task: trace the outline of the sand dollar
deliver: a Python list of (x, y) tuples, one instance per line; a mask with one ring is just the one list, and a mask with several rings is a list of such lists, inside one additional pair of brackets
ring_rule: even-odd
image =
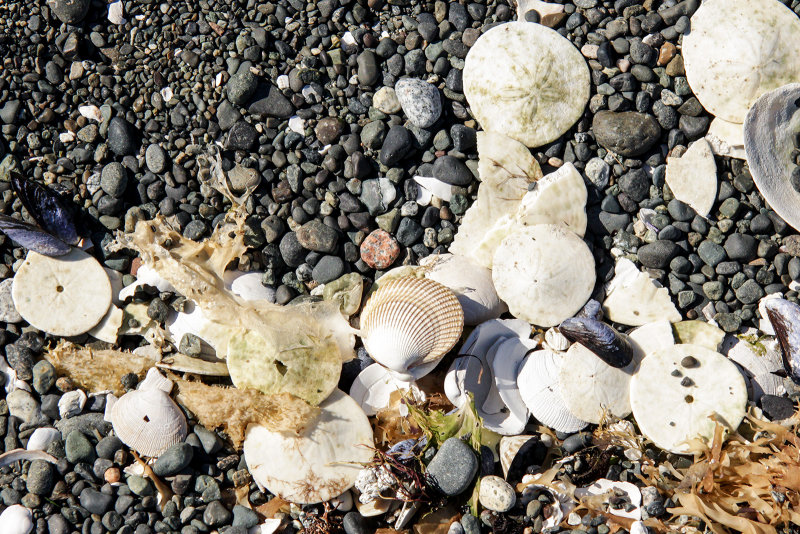
[(555, 140), (568, 130), (581, 116), (590, 94), (589, 70), (581, 53), (566, 39), (554, 30), (541, 25), (524, 22), (511, 22), (494, 27), (481, 36), (469, 51), (465, 63), (463, 75), (464, 93), (474, 114), (485, 130), (503, 133), (531, 147), (537, 147)]

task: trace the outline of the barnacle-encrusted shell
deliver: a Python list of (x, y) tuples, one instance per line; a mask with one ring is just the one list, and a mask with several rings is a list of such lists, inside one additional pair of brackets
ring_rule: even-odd
[[(750, 170), (755, 184), (765, 199), (783, 220), (796, 229), (800, 228), (800, 193), (793, 188), (790, 182), (791, 173), (795, 167), (792, 155), (794, 149), (793, 138), (800, 129), (800, 83), (792, 83), (769, 92), (760, 97), (748, 112), (744, 124), (744, 143)], [(792, 53), (797, 57), (798, 44)], [(800, 40), (800, 21), (797, 35)], [(780, 31), (777, 27), (774, 34)]]
[(565, 132), (580, 118), (590, 94), (589, 70), (583, 57), (573, 45), (556, 31), (541, 25), (518, 21), (499, 25), (484, 33), (470, 49), (464, 64), (464, 92), (473, 113), (485, 130), (502, 132), (530, 147), (537, 147), (555, 140)]
[(611, 321), (631, 326), (638, 326), (664, 319), (673, 322), (681, 321), (681, 315), (675, 307), (670, 298), (667, 289), (655, 285), (647, 274), (639, 271), (633, 262), (625, 258), (618, 258), (615, 267), (615, 276), (607, 286), (606, 291), (607, 295), (603, 305), (603, 311)]
[(525, 225), (546, 224), (563, 224), (570, 230), (580, 236), (584, 236), (587, 224), (587, 218), (585, 209), (588, 193), (582, 177), (572, 163), (567, 162), (555, 171), (545, 176), (533, 184), (533, 189), (526, 193), (520, 203), (516, 216), (517, 221)]
[(698, 215), (705, 217), (710, 213), (717, 196), (717, 169), (710, 143), (704, 139), (699, 139), (690, 145), (688, 149), (680, 158), (672, 157), (667, 157), (666, 182), (676, 199), (687, 204), (695, 210)]
[(456, 295), (448, 288), (430, 279), (405, 277), (388, 282), (371, 296), (361, 313), (361, 337), (367, 351), (375, 361), (394, 371), (401, 373), (412, 373), (414, 368), (440, 360), (458, 340), (463, 329), (464, 315)]
[(300, 504), (312, 504), (330, 500), (352, 487), (362, 466), (373, 458), (373, 432), (367, 417), (354, 400), (339, 390), (335, 390), (320, 406), (320, 415), (301, 435), (271, 431), (261, 426), (249, 425), (244, 444), (244, 457), (250, 472), (255, 480), (274, 494), (288, 501)]
[(588, 247), (580, 237), (560, 225), (536, 225), (518, 228), (501, 242), (494, 256), (492, 275), (498, 294), (508, 305), (510, 311), (514, 316), (540, 326), (554, 326), (578, 312), (590, 297), (595, 283), (595, 265), (594, 258)]
[(800, 21), (794, 12), (777, 0), (705, 0), (691, 18), (691, 31), (684, 35), (682, 50), (687, 79), (694, 94), (709, 112), (730, 122), (741, 123), (753, 103), (764, 93), (800, 78), (800, 59), (797, 54), (800, 44)]
[(633, 358), (633, 350), (630, 343), (625, 336), (619, 333), (612, 327), (596, 319), (576, 317), (564, 320), (559, 327), (560, 332), (570, 341), (582, 344), (599, 357), (610, 366), (620, 368), (627, 366)]

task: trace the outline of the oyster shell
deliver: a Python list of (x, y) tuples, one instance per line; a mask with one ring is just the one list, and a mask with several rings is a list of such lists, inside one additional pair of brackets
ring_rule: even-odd
[(656, 285), (645, 272), (640, 272), (633, 262), (625, 258), (618, 258), (615, 267), (615, 276), (607, 286), (606, 291), (606, 298), (603, 304), (603, 311), (611, 321), (631, 326), (639, 326), (661, 320), (676, 322), (681, 320), (681, 315), (675, 307), (670, 298), (667, 289)]
[(627, 338), (608, 325), (598, 320), (586, 318), (570, 318), (562, 322), (559, 327), (559, 331), (569, 340), (583, 345), (599, 357), (610, 366), (620, 368), (624, 367), (631, 363), (633, 356), (633, 350)]
[(783, 359), (783, 367), (789, 377), (796, 383), (800, 384), (800, 305), (784, 299), (770, 299), (765, 301), (765, 308), (769, 319), (775, 331), (777, 339), (780, 345)]
[(464, 92), (473, 113), (485, 130), (502, 132), (530, 147), (537, 147), (553, 141), (567, 131), (581, 116), (590, 94), (589, 70), (583, 57), (573, 45), (556, 31), (541, 25), (518, 21), (498, 25), (483, 34), (470, 49), (465, 61), (463, 78)]
[(717, 170), (711, 146), (707, 140), (699, 139), (690, 145), (688, 149), (680, 158), (667, 157), (666, 182), (676, 199), (687, 204), (696, 211), (698, 215), (705, 217), (710, 213), (717, 198)]
[(533, 189), (527, 192), (521, 201), (516, 214), (516, 220), (527, 226), (539, 224), (562, 224), (577, 235), (583, 237), (587, 227), (586, 205), (588, 193), (582, 177), (575, 167), (568, 161), (557, 170), (545, 176), (533, 184)]

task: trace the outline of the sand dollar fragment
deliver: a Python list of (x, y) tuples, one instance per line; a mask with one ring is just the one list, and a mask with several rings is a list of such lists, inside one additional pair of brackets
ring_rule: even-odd
[(540, 326), (554, 326), (577, 313), (590, 297), (595, 283), (595, 266), (594, 259), (588, 247), (581, 238), (561, 225), (535, 225), (518, 228), (501, 242), (494, 255), (492, 275), (499, 296), (506, 303), (514, 316)]
[(30, 251), (14, 278), (12, 297), (17, 310), (25, 320), (38, 329), (57, 336), (75, 336), (86, 332), (98, 324), (105, 315), (111, 303), (111, 284), (102, 266), (93, 257), (79, 249), (73, 248), (68, 254), (56, 258), (46, 256)]
[(530, 147), (537, 147), (555, 140), (570, 128), (581, 116), (590, 94), (589, 70), (581, 53), (565, 38), (555, 31), (542, 25), (518, 21), (499, 25), (484, 33), (471, 48), (466, 58), (463, 75), (464, 91), (473, 113), (485, 130), (504, 133)]
[(682, 49), (687, 79), (693, 92), (708, 111), (729, 122), (742, 123), (750, 107), (763, 94), (800, 78), (800, 56), (796, 53), (800, 46), (800, 20), (794, 12), (777, 0), (706, 0), (691, 18), (691, 31), (684, 36)]
[(563, 224), (569, 229), (581, 237), (585, 234), (587, 224), (586, 205), (588, 194), (582, 177), (575, 167), (570, 163), (565, 163), (562, 167), (538, 180), (530, 191), (522, 198), (516, 216), (518, 221), (525, 225), (546, 224)]
[(302, 433), (298, 435), (287, 432), (271, 431), (262, 426), (249, 425), (244, 443), (244, 457), (250, 472), (255, 480), (274, 494), (288, 501), (300, 504), (310, 504), (324, 502), (340, 495), (352, 487), (360, 470), (373, 456), (373, 432), (366, 415), (353, 399), (339, 390), (335, 390), (320, 406), (321, 412), (315, 421)]
[(710, 143), (704, 139), (699, 139), (690, 145), (687, 151), (679, 158), (667, 157), (666, 180), (676, 199), (687, 204), (695, 210), (698, 215), (705, 217), (710, 213), (717, 196), (717, 168)]
[(747, 392), (744, 379), (734, 363), (718, 353), (697, 345), (680, 344), (655, 351), (645, 357), (630, 383), (630, 401), (634, 416), (641, 432), (659, 447), (674, 453), (680, 454), (690, 452), (688, 441), (698, 438), (710, 442), (713, 437), (715, 425), (712, 415), (727, 429), (736, 429), (744, 417), (747, 400)]
[(602, 305), (603, 311), (611, 321), (631, 326), (639, 326), (661, 320), (676, 322), (681, 320), (681, 315), (672, 302), (667, 289), (656, 285), (646, 273), (639, 271), (633, 262), (625, 258), (619, 258), (615, 266), (615, 276), (607, 286), (606, 291), (606, 298)]

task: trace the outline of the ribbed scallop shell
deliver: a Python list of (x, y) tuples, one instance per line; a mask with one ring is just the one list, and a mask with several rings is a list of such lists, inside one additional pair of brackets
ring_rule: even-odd
[(121, 441), (144, 456), (157, 457), (169, 447), (182, 441), (187, 436), (187, 422), (179, 407), (164, 391), (157, 389), (145, 389), (128, 392), (119, 399), (112, 408), (112, 424), (115, 432)]
[(464, 322), (463, 310), (455, 294), (443, 285), (429, 279), (404, 277), (386, 283), (371, 296), (361, 313), (361, 337), (367, 351), (375, 361), (394, 371), (404, 373), (415, 367), (439, 360), (454, 346), (461, 334)]

